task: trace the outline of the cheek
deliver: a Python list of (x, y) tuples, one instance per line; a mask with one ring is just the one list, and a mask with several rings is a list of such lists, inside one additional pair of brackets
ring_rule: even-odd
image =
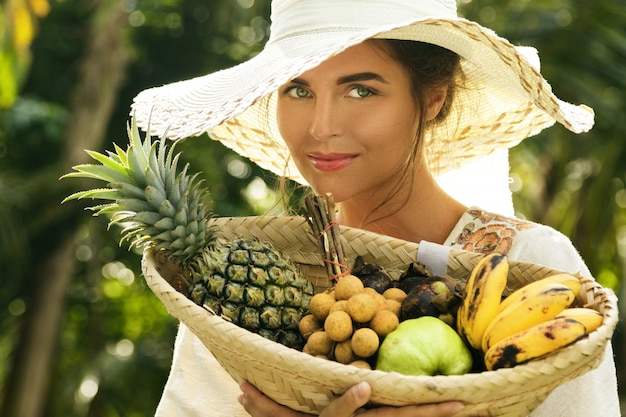
[(386, 115), (378, 114), (377, 123), (364, 124), (363, 126), (369, 126), (362, 131), (364, 137), (368, 137), (372, 138), (370, 144), (377, 147), (379, 153), (389, 158), (399, 159), (404, 159), (415, 145), (414, 143), (417, 132), (417, 122), (414, 121), (415, 115), (411, 112), (404, 111), (398, 108), (396, 112), (390, 112)]

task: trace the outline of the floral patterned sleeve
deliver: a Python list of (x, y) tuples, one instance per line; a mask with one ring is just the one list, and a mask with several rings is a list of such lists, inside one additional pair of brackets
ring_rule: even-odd
[(458, 249), (481, 253), (487, 253), (495, 251), (505, 254), (512, 259), (542, 265), (565, 272), (578, 272), (585, 276), (591, 277), (589, 270), (571, 242), (566, 236), (552, 228), (528, 221), (491, 213), (478, 208), (472, 207), (467, 210), (451, 233), (445, 244)]

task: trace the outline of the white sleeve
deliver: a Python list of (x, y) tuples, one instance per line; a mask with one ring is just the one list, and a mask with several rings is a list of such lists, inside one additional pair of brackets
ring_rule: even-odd
[(249, 415), (238, 402), (237, 398), (241, 392), (238, 385), (222, 367), (211, 353), (193, 333), (181, 323), (174, 347), (173, 361), (169, 377), (155, 415), (157, 417), (249, 417)]
[(535, 224), (532, 228), (520, 231), (519, 234), (508, 255), (513, 259), (520, 261), (543, 265), (556, 270), (572, 273), (579, 273), (584, 276), (593, 278), (588, 268), (569, 238), (552, 228), (543, 225)]
[[(616, 372), (612, 347), (609, 342), (602, 362), (599, 367), (556, 388), (540, 406), (531, 413), (531, 417), (586, 417), (602, 415), (604, 417), (621, 417), (617, 385)], [(592, 277), (583, 260), (569, 239), (564, 235), (549, 227), (537, 225), (536, 227), (521, 232), (509, 255), (514, 259), (543, 265), (556, 270), (573, 273), (579, 273), (584, 276)]]
[(612, 348), (609, 343), (605, 352), (604, 358), (599, 367), (579, 377), (565, 383), (556, 388), (540, 406), (531, 413), (531, 417), (593, 417), (597, 416), (610, 417), (620, 417), (621, 414), (617, 389), (617, 381)]

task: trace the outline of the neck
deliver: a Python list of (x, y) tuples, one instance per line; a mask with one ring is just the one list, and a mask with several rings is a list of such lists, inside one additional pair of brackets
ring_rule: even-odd
[(339, 204), (338, 222), (344, 225), (359, 228), (409, 241), (418, 242), (422, 240), (442, 244), (467, 208), (443, 191), (429, 172), (424, 168), (418, 168), (412, 187), (405, 187), (391, 199), (383, 203), (382, 199), (378, 199), (371, 196), (356, 196)]

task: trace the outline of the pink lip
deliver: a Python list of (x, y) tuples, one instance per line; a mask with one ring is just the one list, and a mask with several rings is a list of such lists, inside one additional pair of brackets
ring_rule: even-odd
[(358, 154), (329, 153), (309, 153), (307, 155), (313, 166), (321, 171), (336, 171), (344, 168), (349, 165), (357, 158)]

